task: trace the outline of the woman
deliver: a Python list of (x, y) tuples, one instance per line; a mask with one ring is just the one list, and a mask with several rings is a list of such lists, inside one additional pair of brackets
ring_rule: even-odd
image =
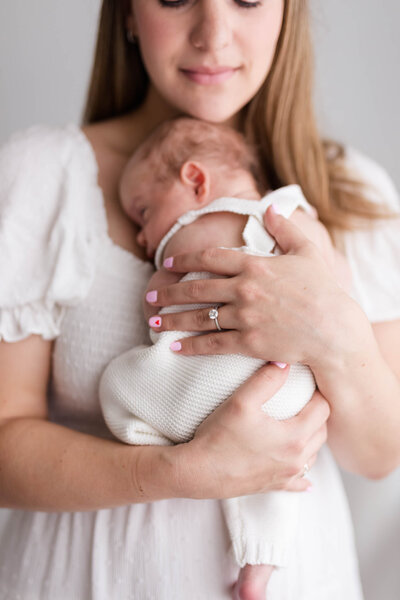
[[(103, 5), (96, 61), (83, 131), (71, 126), (59, 131), (38, 127), (14, 138), (1, 152), (1, 234), (0, 454), (0, 505), (13, 508), (0, 533), (0, 596), (28, 598), (129, 598), (140, 599), (228, 598), (236, 573), (228, 553), (226, 531), (215, 499), (276, 489), (304, 490), (311, 484), (302, 478), (305, 464), (328, 478), (337, 477), (332, 458), (326, 448), (315, 458), (326, 437), (327, 404), (319, 394), (299, 416), (283, 424), (266, 419), (260, 422), (258, 407), (282, 385), (287, 370), (268, 365), (204, 423), (192, 442), (171, 448), (131, 448), (108, 439), (97, 402), (97, 383), (102, 370), (111, 358), (146, 338), (146, 328), (141, 318), (140, 301), (151, 267), (142, 261), (132, 224), (126, 220), (117, 203), (117, 181), (130, 154), (156, 124), (178, 113), (238, 126), (256, 138), (269, 180), (276, 186), (297, 181), (327, 224), (342, 225), (347, 219), (339, 207), (354, 204), (361, 215), (377, 212), (354, 189), (337, 190), (341, 176), (348, 182), (339, 161), (327, 162), (312, 120), (309, 98), (307, 16), (305, 3), (298, 1), (247, 2), (236, 0), (133, 0), (129, 3), (107, 0)], [(256, 260), (240, 265), (236, 256), (216, 252), (198, 257), (176, 257), (173, 268), (179, 270), (195, 267), (232, 275), (230, 300), (238, 325), (236, 332), (204, 337), (207, 351), (243, 351), (262, 358), (310, 364), (331, 407), (330, 444), (341, 464), (367, 476), (382, 476), (400, 462), (397, 435), (399, 416), (392, 410), (399, 384), (383, 359), (363, 311), (334, 284), (315, 248), (291, 225), (277, 215), (266, 224), (288, 255), (276, 260), (275, 271)], [(320, 478), (312, 494), (303, 494), (302, 526), (291, 567), (277, 575), (269, 590), (271, 599), (361, 598), (349, 520), (342, 492), (315, 515), (315, 506), (324, 506), (324, 485)], [(159, 293), (158, 304), (174, 301), (184, 287)], [(217, 289), (208, 288), (209, 300), (219, 302)], [(251, 311), (257, 310), (257, 328), (251, 327)], [(392, 343), (392, 326), (384, 343), (387, 349)], [(204, 290), (191, 288), (200, 297)], [(318, 527), (309, 529), (310, 518)], [(50, 404), (46, 394), (50, 382)]]

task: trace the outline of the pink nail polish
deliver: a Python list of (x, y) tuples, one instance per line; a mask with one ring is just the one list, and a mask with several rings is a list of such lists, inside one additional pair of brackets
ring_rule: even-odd
[(156, 328), (161, 326), (162, 320), (160, 316), (157, 315), (152, 317), (149, 320), (149, 325), (150, 327), (154, 327)]
[(272, 364), (276, 366), (281, 369), (282, 369), (286, 368), (287, 364), (288, 363), (278, 362), (273, 362), (270, 364)]
[(279, 208), (276, 204), (273, 203), (271, 206), (272, 211), (276, 214), (281, 214), (281, 212)]
[(151, 291), (146, 294), (146, 301), (150, 303), (153, 303), (157, 301), (157, 291)]
[(165, 268), (171, 268), (173, 265), (174, 259), (173, 257), (169, 257), (165, 259), (163, 264)]
[(180, 342), (173, 342), (172, 344), (171, 342), (170, 348), (172, 351), (177, 352), (181, 350), (182, 346)]
[(311, 493), (313, 490), (312, 486), (308, 486), (310, 487), (307, 487), (305, 491), (309, 493)]

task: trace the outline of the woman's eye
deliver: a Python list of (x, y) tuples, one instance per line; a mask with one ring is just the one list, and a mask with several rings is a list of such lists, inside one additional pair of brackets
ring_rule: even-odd
[[(188, 0), (158, 0), (162, 6), (169, 7), (177, 8), (187, 4)], [(261, 1), (257, 0), (254, 1), (236, 0), (235, 1), (237, 5), (243, 8), (253, 8), (257, 7), (261, 5)]]
[(187, 2), (187, 0), (159, 0), (160, 5), (166, 7), (178, 8), (186, 4)]
[(261, 1), (256, 1), (252, 2), (241, 0), (235, 0), (238, 5), (243, 8), (253, 8), (257, 7), (261, 5)]

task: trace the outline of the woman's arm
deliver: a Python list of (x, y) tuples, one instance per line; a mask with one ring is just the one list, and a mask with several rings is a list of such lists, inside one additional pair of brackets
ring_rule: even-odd
[(134, 447), (76, 432), (48, 421), (47, 414), (46, 392), (51, 362), (51, 344), (35, 335), (23, 341), (11, 344), (0, 342), (0, 506), (48, 511), (73, 511), (90, 510), (175, 497), (206, 498), (229, 497), (274, 489), (305, 490), (310, 483), (300, 477), (305, 462), (312, 464), (319, 449), (326, 439), (326, 425), (329, 409), (325, 401), (318, 396), (295, 418), (283, 424), (262, 413), (261, 406), (285, 381), (287, 372), (271, 365), (259, 371), (203, 423), (192, 442), (171, 447)]
[[(322, 360), (314, 372), (319, 387), (331, 404), (331, 417), (328, 424), (329, 444), (339, 462), (346, 469), (376, 479), (384, 477), (400, 465), (400, 381), (399, 377), (400, 357), (400, 321), (384, 324), (387, 334), (377, 343), (373, 335), (371, 327), (366, 322), (364, 330), (360, 324), (358, 344), (351, 346), (355, 339), (352, 335), (355, 330), (356, 317), (348, 328), (347, 347), (341, 356), (331, 356), (332, 363), (327, 355), (325, 364)], [(385, 359), (385, 354), (389, 352), (391, 347), (390, 362)], [(379, 331), (379, 326), (375, 326), (375, 332)]]
[[(258, 358), (289, 363), (301, 362), (312, 367), (319, 388), (330, 403), (332, 414), (329, 424), (331, 445), (340, 463), (348, 469), (372, 478), (384, 476), (400, 463), (400, 398), (399, 381), (384, 359), (365, 315), (359, 306), (340, 287), (315, 246), (289, 221), (268, 209), (266, 218), (267, 227), (284, 252), (283, 256), (268, 258), (252, 257), (230, 251), (214, 249), (174, 257), (171, 271), (182, 272), (206, 270), (229, 278), (175, 284), (159, 290), (156, 305), (214, 302), (226, 304), (220, 310), (220, 325), (228, 331), (181, 339), (181, 352), (187, 354), (217, 354), (241, 352)], [(203, 319), (194, 311), (165, 316), (161, 329), (194, 330), (210, 329), (206, 314)], [(398, 348), (392, 356), (392, 364), (400, 364)]]
[(24, 341), (12, 344), (0, 343), (0, 505), (4, 507), (26, 508), (38, 510), (90, 510), (146, 500), (142, 486), (146, 484), (147, 471), (153, 470), (159, 486), (151, 491), (151, 499), (170, 497), (175, 494), (174, 472), (168, 447), (163, 453), (155, 447), (142, 454), (142, 448), (132, 449), (122, 444), (79, 433), (47, 421), (46, 387), (50, 368), (52, 344), (35, 335)]

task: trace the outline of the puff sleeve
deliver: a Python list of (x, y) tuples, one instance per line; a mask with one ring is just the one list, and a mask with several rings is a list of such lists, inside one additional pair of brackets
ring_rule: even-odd
[(24, 132), (16, 134), (0, 149), (0, 340), (16, 342), (36, 333), (49, 340), (59, 335), (62, 319), (67, 307), (76, 305), (87, 295), (94, 277), (96, 244), (105, 227), (105, 217), (99, 197), (100, 190), (97, 186), (97, 167), (89, 153), (88, 144), (80, 130), (74, 126), (59, 129), (36, 126)]
[(353, 286), (352, 295), (362, 307), (371, 322), (375, 322), (395, 320), (400, 318), (400, 203), (398, 195), (392, 181), (385, 170), (373, 161), (351, 148), (348, 152), (348, 166), (357, 178), (365, 182), (369, 188), (370, 199), (375, 202), (381, 202), (397, 215), (393, 218), (374, 221), (371, 228), (341, 233), (343, 249), (350, 265), (353, 279)]

